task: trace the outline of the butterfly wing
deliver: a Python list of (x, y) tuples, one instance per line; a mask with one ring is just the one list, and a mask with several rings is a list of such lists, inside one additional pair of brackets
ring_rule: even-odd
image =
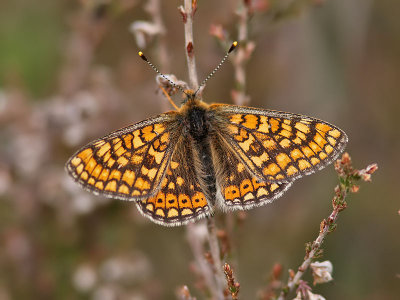
[(179, 136), (181, 128), (176, 120), (176, 112), (168, 112), (135, 124), (114, 132), (87, 145), (75, 153), (66, 164), (66, 168), (69, 174), (84, 188), (97, 194), (124, 200), (135, 200), (150, 196), (157, 192), (168, 167)]
[(212, 140), (212, 151), (214, 166), (216, 173), (217, 184), (223, 201), (218, 202), (224, 210), (229, 209), (233, 210), (238, 209), (242, 210), (264, 205), (272, 202), (279, 197), (291, 186), (292, 182), (275, 183), (263, 182), (248, 170), (237, 155), (232, 150), (221, 135), (217, 133)]
[(193, 156), (192, 148), (189, 140), (181, 136), (178, 142), (165, 176), (162, 182), (160, 191), (152, 197), (137, 202), (137, 207), (142, 214), (158, 224), (169, 226), (179, 226), (211, 214), (211, 210), (207, 202), (206, 197), (201, 188), (196, 173), (195, 163)]
[(213, 125), (221, 133), (223, 137), (233, 148), (247, 169), (262, 181), (279, 183), (292, 181), (299, 177), (313, 173), (331, 163), (343, 150), (348, 140), (346, 134), (338, 128), (326, 122), (305, 116), (276, 111), (229, 105), (214, 104), (209, 107), (213, 114)]

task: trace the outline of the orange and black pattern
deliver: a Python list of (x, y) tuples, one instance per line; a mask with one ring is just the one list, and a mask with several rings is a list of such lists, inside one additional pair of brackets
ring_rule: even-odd
[(333, 161), (342, 150), (348, 139), (344, 132), (326, 122), (309, 117), (281, 112), (229, 105), (211, 105), (221, 117), (226, 128), (224, 137), (239, 155), (246, 167), (261, 180), (269, 182), (287, 182), (317, 171)]
[(139, 199), (144, 197), (148, 197), (156, 192), (160, 185), (170, 161), (176, 138), (172, 136), (180, 133), (171, 131), (170, 120), (175, 113), (159, 116), (117, 131), (86, 146), (77, 152), (67, 163), (66, 167), (69, 173), (85, 188), (95, 193), (125, 200)]
[(235, 154), (232, 149), (228, 147), (224, 147), (225, 143), (219, 141), (214, 147), (214, 156), (217, 158), (214, 163), (217, 171), (217, 181), (224, 201), (222, 201), (223, 209), (237, 209), (241, 210), (248, 209), (270, 203), (279, 197), (291, 186), (292, 182), (273, 183), (262, 181), (250, 173), (250, 172)]
[(169, 226), (179, 226), (206, 216), (211, 216), (217, 207), (225, 210), (246, 209), (272, 202), (283, 194), (296, 179), (314, 172), (331, 163), (343, 150), (347, 142), (347, 136), (343, 131), (328, 123), (314, 118), (283, 112), (230, 105), (215, 104), (208, 105), (189, 93), (188, 98), (178, 111), (165, 113), (122, 129), (95, 141), (84, 147), (72, 156), (66, 165), (67, 171), (82, 187), (97, 194), (124, 200), (136, 201), (137, 207), (142, 214), (158, 224)]
[(176, 147), (176, 150), (172, 158), (168, 169), (162, 182), (160, 191), (154, 196), (137, 202), (137, 207), (142, 214), (149, 217), (154, 222), (164, 225), (185, 224), (190, 221), (196, 219), (209, 215), (211, 211), (205, 196), (200, 186), (196, 175), (191, 146), (188, 140), (181, 137)]

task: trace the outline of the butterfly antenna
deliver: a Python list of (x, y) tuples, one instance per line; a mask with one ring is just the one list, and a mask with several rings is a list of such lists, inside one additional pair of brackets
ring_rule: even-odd
[(166, 76), (159, 71), (146, 57), (141, 50), (140, 52), (139, 50), (138, 54), (153, 70), (163, 78), (169, 82), (173, 87), (178, 89), (186, 95), (188, 95), (187, 94), (184, 89), (180, 86), (176, 84), (172, 81)]
[(203, 81), (198, 88), (194, 94), (195, 96), (200, 89), (200, 88), (204, 86), (207, 81), (212, 77), (214, 76), (214, 75), (220, 68), (226, 60), (231, 52), (235, 50), (238, 44), (238, 42), (236, 41), (234, 41), (229, 49), (224, 56), (221, 61), (217, 66)]

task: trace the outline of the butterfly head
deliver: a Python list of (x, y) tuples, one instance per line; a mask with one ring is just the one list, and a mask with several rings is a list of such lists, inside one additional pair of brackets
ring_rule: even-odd
[(183, 105), (189, 102), (195, 102), (195, 100), (201, 100), (199, 96), (198, 95), (197, 91), (191, 90), (192, 89), (188, 89), (184, 91), (185, 96), (186, 96), (182, 102), (182, 106)]

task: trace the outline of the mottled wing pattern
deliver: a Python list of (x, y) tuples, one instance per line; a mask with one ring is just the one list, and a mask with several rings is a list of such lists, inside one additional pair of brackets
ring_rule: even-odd
[(220, 204), (223, 209), (238, 209), (242, 210), (251, 208), (273, 202), (274, 200), (278, 198), (291, 186), (292, 182), (277, 183), (263, 182), (256, 177), (249, 171), (233, 151), (231, 147), (226, 144), (226, 139), (218, 134), (213, 140), (212, 146), (213, 160), (216, 173), (217, 182), (223, 200)]
[(176, 121), (175, 112), (169, 112), (146, 120), (114, 132), (87, 145), (74, 154), (66, 164), (66, 168), (70, 175), (82, 186), (86, 189), (98, 194), (124, 200), (133, 200), (151, 196), (158, 190), (169, 163), (180, 133), (180, 128)]
[(204, 194), (199, 184), (199, 181), (196, 176), (196, 169), (195, 169), (192, 149), (190, 141), (182, 136), (178, 142), (165, 176), (161, 184), (161, 188), (157, 194), (152, 197), (137, 202), (137, 206), (140, 212), (153, 221), (161, 225), (174, 226), (183, 225), (193, 220), (198, 219), (211, 214), (211, 211)]
[(300, 115), (276, 111), (229, 105), (214, 104), (209, 108), (214, 112), (216, 123), (219, 123), (228, 143), (232, 146), (248, 169), (259, 178), (268, 182), (288, 182), (300, 177), (317, 171), (333, 161), (343, 150), (347, 141), (347, 136), (343, 131), (328, 123), (320, 120)]

